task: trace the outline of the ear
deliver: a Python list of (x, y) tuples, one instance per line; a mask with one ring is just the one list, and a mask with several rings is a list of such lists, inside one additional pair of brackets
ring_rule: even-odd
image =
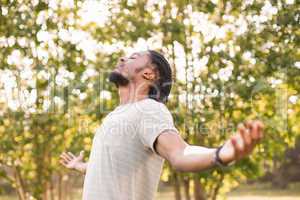
[(152, 69), (146, 68), (143, 72), (142, 74), (143, 78), (150, 81), (154, 81), (155, 79), (155, 74), (153, 70)]

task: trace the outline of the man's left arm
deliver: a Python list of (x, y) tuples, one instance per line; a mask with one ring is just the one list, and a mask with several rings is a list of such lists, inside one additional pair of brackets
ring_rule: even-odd
[[(190, 172), (198, 172), (212, 167), (216, 165), (216, 155), (217, 149), (213, 148), (208, 148), (200, 146), (195, 146), (187, 144), (178, 134), (175, 134), (168, 131), (163, 132), (165, 133), (160, 134), (156, 140), (155, 145), (155, 149), (158, 154), (170, 162), (170, 163), (175, 169), (179, 171)], [(262, 139), (263, 135), (263, 124), (259, 121), (255, 121), (253, 122), (248, 122), (243, 125), (239, 125), (237, 133), (227, 140), (224, 144), (219, 150), (218, 155), (220, 160), (224, 163), (229, 163), (233, 161), (238, 160), (247, 156), (251, 153), (258, 142)]]

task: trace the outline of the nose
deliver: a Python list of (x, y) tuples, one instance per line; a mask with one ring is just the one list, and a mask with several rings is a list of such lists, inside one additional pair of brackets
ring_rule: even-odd
[(128, 59), (125, 57), (121, 57), (119, 60), (119, 62), (123, 63), (124, 62)]

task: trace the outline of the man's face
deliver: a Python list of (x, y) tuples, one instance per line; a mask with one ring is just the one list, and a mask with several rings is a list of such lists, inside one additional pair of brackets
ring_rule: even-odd
[(110, 81), (115, 83), (120, 86), (125, 86), (130, 82), (135, 82), (142, 78), (143, 76), (143, 71), (147, 65), (148, 65), (150, 60), (149, 56), (149, 52), (145, 51), (141, 52), (137, 52), (132, 54), (128, 57), (121, 57), (116, 67), (110, 75)]

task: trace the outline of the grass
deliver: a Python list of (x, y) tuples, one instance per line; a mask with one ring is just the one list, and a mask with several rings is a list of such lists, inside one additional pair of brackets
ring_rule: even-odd
[[(244, 185), (240, 186), (226, 195), (228, 200), (271, 200), (269, 199), (276, 200), (300, 200), (300, 183), (296, 183), (298, 184), (290, 184), (288, 188), (285, 190), (281, 190), (272, 188), (270, 184), (262, 184)], [(174, 196), (172, 188), (168, 188), (164, 190), (157, 194), (157, 196), (156, 200), (174, 200)]]
[(228, 194), (228, 199), (233, 200), (239, 200), (243, 197), (243, 200), (271, 200), (269, 199), (276, 200), (300, 200), (300, 183), (295, 183), (297, 184), (290, 184), (288, 188), (284, 190), (282, 189), (275, 189), (271, 187), (271, 184), (261, 184), (245, 185), (241, 186), (235, 190), (234, 190)]
[[(243, 185), (230, 192), (227, 196), (228, 200), (268, 200), (272, 199), (273, 200), (300, 200), (300, 183), (296, 183), (298, 184), (291, 184), (288, 189), (284, 190), (280, 190), (272, 188), (270, 184), (259, 184), (247, 185)], [(174, 196), (172, 188), (167, 188), (157, 193), (156, 198), (156, 200), (174, 200)], [(0, 200), (17, 200), (19, 199), (15, 196), (0, 196)], [(75, 200), (81, 200), (81, 190), (78, 190), (76, 196)]]

